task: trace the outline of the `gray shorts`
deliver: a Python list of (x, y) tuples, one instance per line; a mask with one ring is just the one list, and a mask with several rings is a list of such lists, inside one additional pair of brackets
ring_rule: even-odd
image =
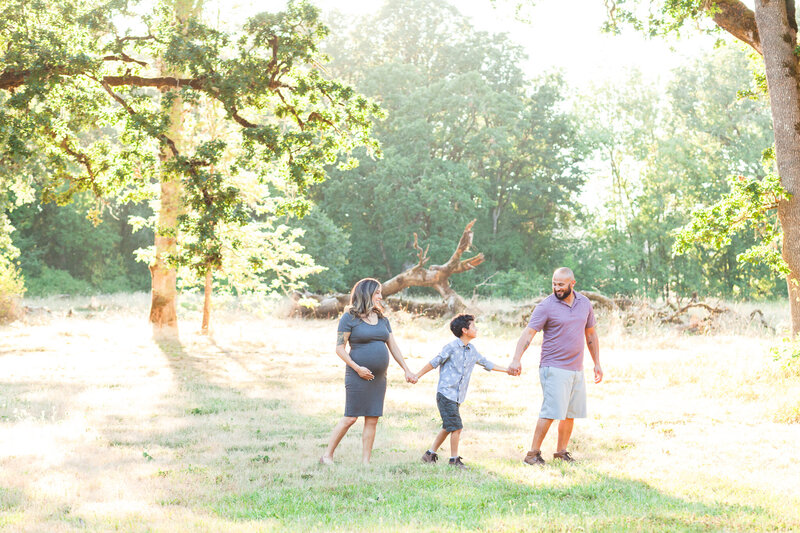
[(463, 428), (463, 424), (460, 415), (458, 403), (437, 392), (436, 401), (437, 399), (437, 406), (443, 421), (442, 428), (447, 431), (453, 432)]
[(540, 367), (539, 372), (543, 395), (543, 400), (539, 418), (545, 419), (560, 420), (567, 418), (583, 418), (587, 417), (586, 400), (586, 390), (583, 370), (575, 371), (551, 367)]

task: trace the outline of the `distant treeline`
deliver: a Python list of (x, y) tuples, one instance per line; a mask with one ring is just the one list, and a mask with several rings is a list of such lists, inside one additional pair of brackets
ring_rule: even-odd
[[(448, 3), (415, 0), (387, 3), (377, 14), (358, 20), (333, 19), (326, 52), (333, 58), (326, 71), (380, 102), (388, 117), (375, 128), (384, 156), (376, 161), (362, 153), (356, 170), (330, 169), (331, 178), (311, 189), (314, 210), (305, 218), (288, 222), (306, 232), (298, 241), (325, 271), (307, 278), (312, 292), (346, 291), (355, 280), (368, 276), (387, 279), (415, 263), (414, 232), (435, 264), (447, 260), (467, 222), (475, 218), (474, 248), (487, 257), (478, 269), (452, 278), (455, 289), (463, 294), (521, 298), (547, 290), (552, 269), (563, 264), (573, 268), (581, 286), (609, 294), (659, 295), (667, 291), (739, 298), (766, 298), (786, 295), (785, 283), (763, 265), (738, 266), (736, 256), (754, 243), (757, 236), (739, 238), (720, 251), (697, 247), (681, 257), (672, 254), (673, 230), (687, 224), (694, 209), (715, 202), (729, 190), (728, 179), (731, 175), (762, 176), (761, 152), (772, 145), (770, 116), (764, 101), (737, 97), (737, 92), (747, 88), (753, 75), (746, 54), (727, 46), (676, 70), (658, 85), (633, 71), (624, 78), (575, 91), (555, 72), (530, 80), (521, 69), (525, 52), (505, 35), (479, 32)], [(127, 218), (152, 214), (146, 205), (119, 205), (96, 227), (85, 217), (90, 198), (67, 205), (29, 204), (10, 212), (14, 244), (20, 251), (18, 263), (30, 295), (148, 290), (148, 266), (135, 261), (133, 251), (152, 244), (152, 230), (132, 231)]]

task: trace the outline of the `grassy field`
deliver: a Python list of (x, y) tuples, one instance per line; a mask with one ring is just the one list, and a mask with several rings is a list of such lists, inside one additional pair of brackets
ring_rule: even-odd
[[(426, 375), (417, 386), (406, 384), (398, 367), (392, 364), (384, 418), (379, 423), (372, 466), (360, 466), (360, 425), (354, 426), (337, 451), (335, 467), (322, 468), (316, 463), (344, 406), (343, 365), (334, 354), (335, 320), (304, 321), (278, 318), (255, 303), (231, 303), (215, 315), (213, 337), (199, 336), (198, 301), (183, 299), (180, 344), (155, 343), (145, 322), (147, 297), (141, 296), (33, 302), (51, 308), (0, 330), (0, 527), (10, 531), (398, 531), (544, 530), (549, 531), (755, 531), (800, 530), (800, 378), (779, 368), (769, 352), (777, 337), (741, 325), (714, 336), (689, 336), (662, 328), (627, 334), (616, 319), (600, 316), (599, 328), (605, 383), (588, 385), (590, 418), (577, 421), (572, 448), (577, 464), (533, 468), (520, 463), (530, 442), (541, 398), (537, 371), (539, 341), (525, 354), (521, 378), (476, 370), (462, 414), (465, 424), (460, 450), (469, 471), (418, 462), (439, 426), (434, 397), (437, 375)], [(444, 323), (395, 313), (391, 318), (397, 339), (415, 372), (451, 337)], [(476, 343), (489, 358), (505, 366), (509, 360), (520, 328), (481, 322)], [(554, 431), (543, 444), (545, 459), (551, 457), (555, 443)]]

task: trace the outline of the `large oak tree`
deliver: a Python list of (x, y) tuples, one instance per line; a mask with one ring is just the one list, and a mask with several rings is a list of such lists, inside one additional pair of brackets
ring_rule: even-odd
[[(90, 216), (101, 217), (104, 197), (143, 198), (150, 184), (158, 184), (159, 209), (152, 272), (152, 300), (150, 318), (157, 333), (176, 334), (175, 289), (175, 264), (185, 264), (206, 277), (222, 264), (223, 244), (219, 229), (227, 224), (244, 224), (254, 213), (248, 211), (245, 195), (230, 178), (244, 174), (255, 176), (270, 188), (283, 189), (272, 205), (274, 212), (307, 211), (304, 195), (309, 184), (324, 179), (326, 166), (336, 162), (338, 155), (362, 144), (373, 151), (378, 148), (370, 136), (371, 116), (380, 112), (377, 106), (348, 86), (326, 76), (318, 43), (328, 34), (316, 8), (303, 1), (289, 3), (287, 10), (278, 14), (262, 13), (251, 17), (238, 32), (217, 29), (203, 20), (201, 0), (165, 0), (151, 4), (122, 0), (8, 0), (0, 4), (0, 185), (20, 182), (20, 176), (41, 179), (42, 200), (66, 203), (76, 191), (91, 191), (98, 199), (98, 207)], [(201, 105), (219, 107), (227, 126), (220, 135), (183, 136), (182, 123)], [(181, 246), (181, 235), (192, 235), (191, 246)], [(254, 271), (262, 267), (256, 255), (251, 260)]]
[[(776, 194), (772, 191), (766, 191), (770, 198), (760, 205), (766, 208), (775, 206), (783, 234), (781, 255), (785, 264), (793, 335), (800, 333), (800, 196), (800, 82), (798, 63), (797, 21), (794, 0), (755, 0), (753, 10), (739, 0), (671, 0), (664, 2), (640, 2), (620, 0), (608, 3), (612, 24), (619, 21), (631, 22), (654, 35), (678, 31), (687, 21), (712, 19), (715, 25), (749, 46), (763, 57), (775, 139), (775, 160), (781, 185), (787, 194)], [(636, 8), (626, 9), (637, 4), (655, 6), (646, 17), (637, 17)]]

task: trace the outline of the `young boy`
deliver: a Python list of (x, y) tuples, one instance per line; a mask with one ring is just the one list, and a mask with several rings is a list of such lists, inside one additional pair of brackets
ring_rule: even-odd
[(482, 365), (486, 371), (494, 370), (508, 373), (507, 368), (497, 366), (482, 356), (470, 342), (478, 335), (474, 316), (466, 314), (460, 314), (451, 321), (450, 328), (457, 339), (445, 345), (440, 354), (435, 357), (416, 374), (417, 379), (438, 366), (441, 370), (437, 390), (437, 405), (443, 421), (442, 429), (435, 438), (431, 448), (421, 457), (424, 463), (435, 463), (438, 459), (437, 451), (449, 434), (451, 454), (449, 465), (459, 468), (466, 468), (458, 452), (459, 439), (463, 426), (459, 412), (459, 406), (464, 401), (472, 371), (476, 363)]

